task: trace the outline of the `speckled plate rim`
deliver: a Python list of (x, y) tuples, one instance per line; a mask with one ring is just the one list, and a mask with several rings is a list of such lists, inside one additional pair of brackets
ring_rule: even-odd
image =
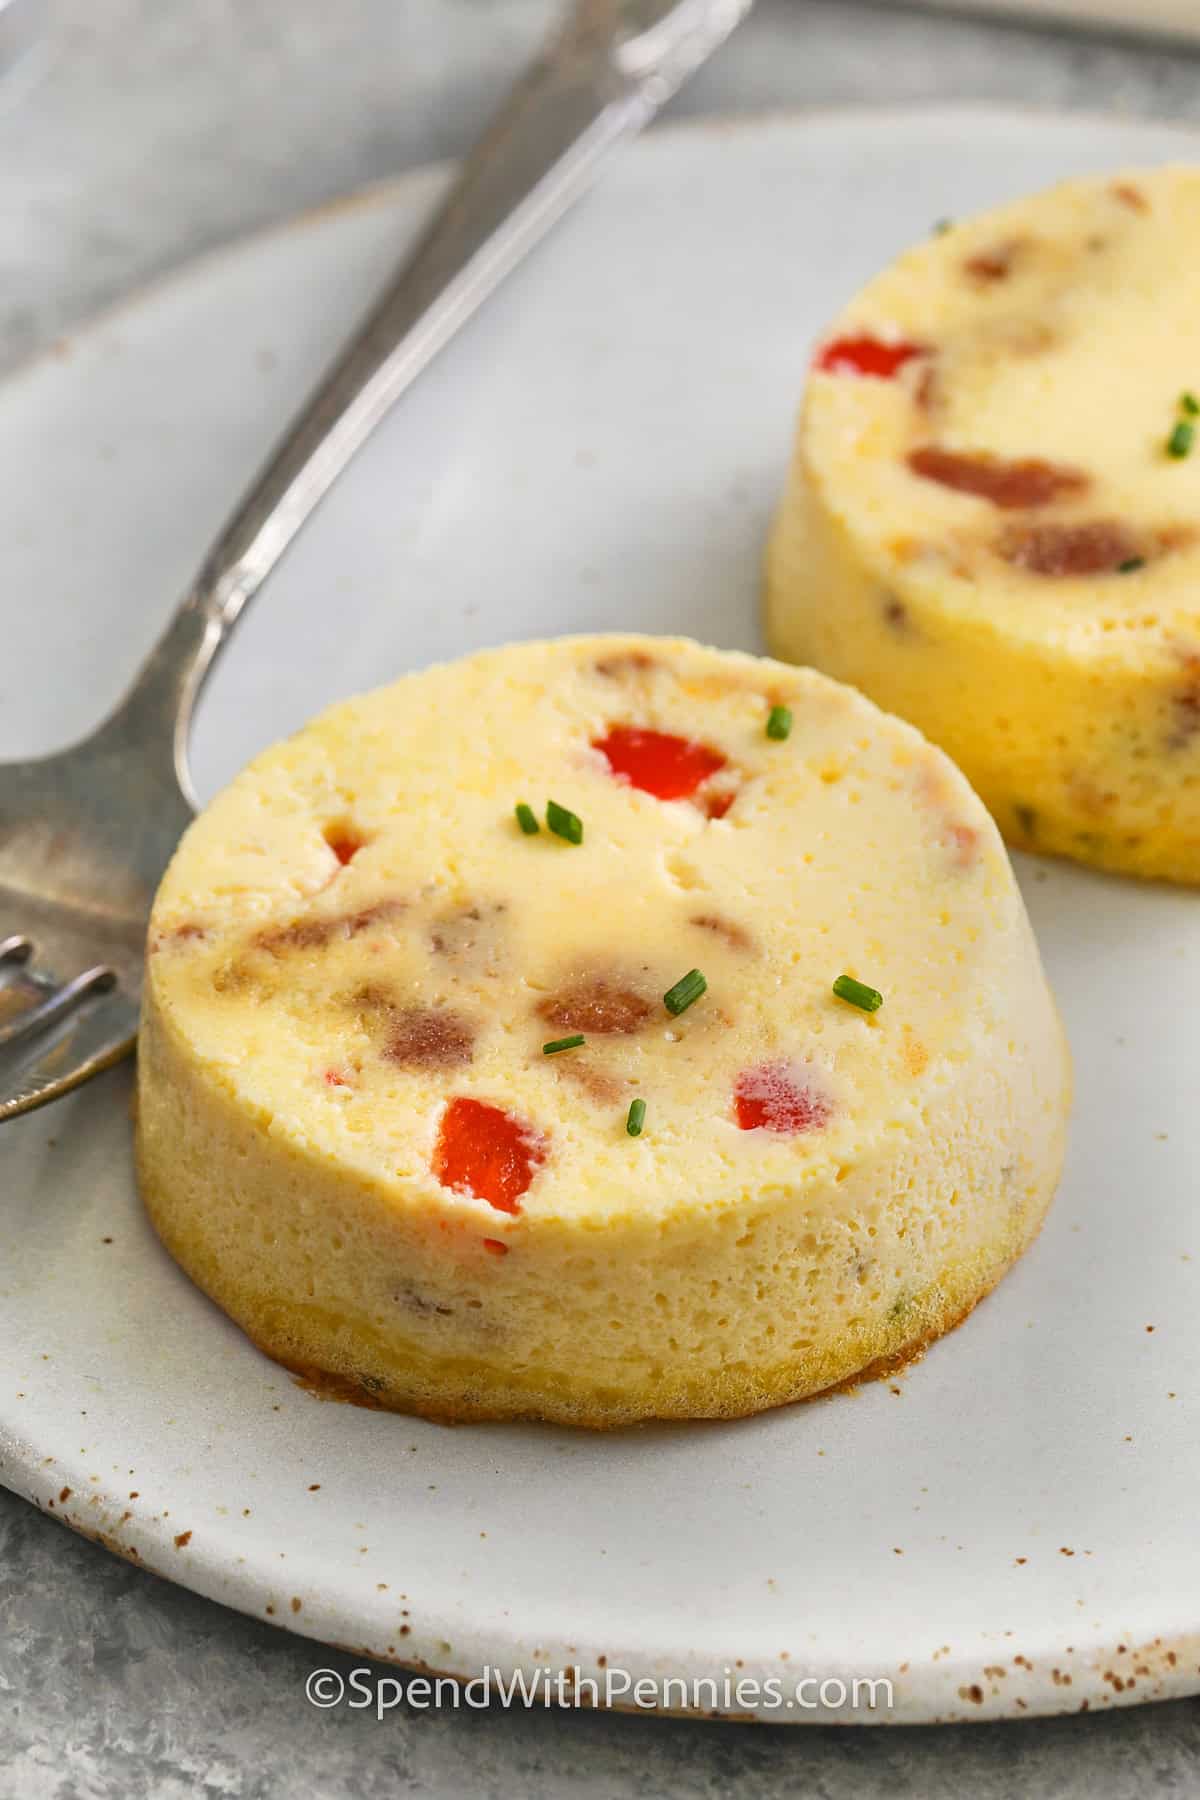
[[(175, 1531), (168, 1517), (132, 1516), (102, 1495), (87, 1495), (85, 1467), (44, 1455), (45, 1444), (19, 1433), (0, 1414), (0, 1481), (52, 1515), (110, 1550), (193, 1590), (307, 1636), (401, 1665), (470, 1676), (490, 1661), (529, 1672), (572, 1663), (595, 1675), (601, 1656), (639, 1676), (709, 1676), (712, 1659), (662, 1641), (600, 1651), (547, 1635), (523, 1646), (455, 1621), (453, 1645), (447, 1635), (451, 1619), (431, 1611), (409, 1629), (397, 1625), (393, 1603), (346, 1607), (318, 1578), (298, 1606), (282, 1596), (284, 1586), (232, 1568), (228, 1557)], [(1200, 1690), (1200, 1631), (1175, 1630), (1154, 1640), (1125, 1645), (1118, 1638), (1061, 1654), (1051, 1673), (1025, 1659), (1029, 1678), (986, 1693), (973, 1678), (980, 1660), (949, 1655), (889, 1711), (865, 1714), (851, 1708), (763, 1715), (778, 1722), (916, 1722), (1013, 1716), (1184, 1695)], [(431, 198), (446, 171), (433, 165), (322, 205), (285, 224), (247, 235), (163, 275), (7, 373), (6, 385), (32, 378), (67, 347), (82, 348), (112, 323), (300, 231), (316, 230), (355, 211), (421, 206)], [(679, 123), (653, 134), (656, 141), (720, 137), (754, 140), (765, 130), (806, 133), (845, 124), (960, 122), (1124, 130), (1173, 139), (1180, 153), (1200, 154), (1200, 138), (1184, 125), (1125, 122), (995, 106), (845, 108)], [(852, 1669), (826, 1661), (791, 1664), (826, 1677), (891, 1678), (896, 1666), (861, 1658)], [(730, 1667), (764, 1679), (784, 1673), (784, 1663), (759, 1656), (738, 1657), (730, 1647)], [(1114, 1660), (1126, 1655), (1141, 1659), (1142, 1681), (1113, 1678)], [(712, 1708), (717, 1716), (747, 1718), (755, 1714), (736, 1705)], [(1088, 879), (1054, 872), (1051, 881)], [(110, 1091), (120, 1075), (103, 1078)]]

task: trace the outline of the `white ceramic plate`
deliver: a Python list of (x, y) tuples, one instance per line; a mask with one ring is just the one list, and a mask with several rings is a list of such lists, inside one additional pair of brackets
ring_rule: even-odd
[[(443, 1427), (316, 1401), (253, 1349), (161, 1253), (140, 1212), (130, 1172), (127, 1068), (0, 1134), (0, 1480), (172, 1580), (310, 1635), (456, 1671), (608, 1665), (641, 1676), (889, 1678), (895, 1705), (844, 1717), (926, 1720), (1101, 1706), (1200, 1689), (1200, 1367), (1197, 1157), (1200, 1152), (1200, 898), (1024, 861), (1020, 873), (1077, 1056), (1079, 1094), (1068, 1174), (1041, 1240), (990, 1301), (901, 1380), (745, 1421), (594, 1436), (530, 1427)], [(664, 133), (636, 148), (431, 372), (360, 459), (254, 607), (204, 697), (193, 751), (199, 790), (207, 798), (254, 752), (333, 698), (486, 642), (567, 630), (684, 630), (719, 644), (757, 648), (758, 561), (813, 334), (846, 294), (931, 223), (1090, 168), (1200, 154), (1200, 142), (1162, 127), (970, 111), (833, 115)], [(0, 757), (48, 749), (80, 731), (118, 694), (239, 487), (440, 188), (433, 171), (245, 245), (150, 292), (11, 380), (0, 397)], [(795, 1706), (774, 1718), (829, 1718)]]

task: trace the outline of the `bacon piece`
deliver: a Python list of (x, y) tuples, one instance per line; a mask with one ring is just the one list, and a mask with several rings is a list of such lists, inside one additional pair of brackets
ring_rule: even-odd
[(253, 946), (276, 956), (289, 949), (299, 950), (322, 947), (327, 943), (339, 924), (337, 920), (313, 918), (306, 920), (297, 920), (261, 928), (252, 939)]
[(351, 913), (343, 915), (333, 923), (338, 927), (344, 928), (347, 936), (354, 937), (378, 923), (392, 919), (407, 910), (407, 902), (400, 899), (385, 899)]
[(965, 273), (976, 282), (986, 284), (1002, 281), (1011, 273), (1016, 258), (1027, 245), (1028, 240), (1016, 238), (996, 245), (990, 249), (976, 253), (965, 259), (962, 266)]
[(355, 937), (375, 924), (396, 916), (406, 910), (407, 902), (397, 899), (386, 899), (352, 912), (322, 917), (318, 915), (262, 927), (252, 936), (251, 945), (278, 957), (286, 951), (321, 948), (336, 938), (347, 939)]
[(1168, 748), (1175, 750), (1187, 747), (1200, 732), (1200, 691), (1193, 687), (1183, 689), (1174, 699), (1175, 726), (1168, 738)]
[(867, 334), (839, 337), (822, 346), (814, 356), (813, 368), (825, 373), (891, 379), (909, 361), (926, 353), (923, 346), (904, 341), (886, 342)]
[(1116, 520), (1096, 520), (1079, 523), (1048, 522), (1027, 526), (1014, 526), (1005, 533), (998, 545), (999, 554), (1014, 566), (1043, 576), (1068, 577), (1110, 573), (1142, 553), (1142, 541), (1129, 527)]
[(743, 951), (752, 950), (755, 946), (753, 937), (740, 923), (717, 914), (701, 913), (690, 916), (689, 923), (720, 937), (732, 948)]
[(347, 1088), (350, 1084), (349, 1079), (334, 1068), (327, 1068), (324, 1072), (323, 1079), (328, 1086), (336, 1088)]
[(156, 953), (168, 944), (201, 941), (206, 940), (208, 935), (207, 927), (196, 921), (188, 920), (151, 937), (148, 946), (151, 953)]
[(941, 386), (938, 368), (935, 360), (929, 359), (921, 370), (917, 380), (914, 396), (915, 404), (919, 411), (927, 414), (932, 412), (939, 406), (941, 398)]
[(382, 1055), (397, 1066), (412, 1069), (429, 1069), (459, 1066), (472, 1062), (476, 1032), (474, 1026), (454, 1010), (417, 1004), (401, 1005), (393, 992), (380, 984), (365, 982), (343, 999), (357, 1014), (361, 1023), (382, 1041)]
[(1181, 684), (1172, 694), (1170, 701), (1172, 725), (1166, 739), (1166, 748), (1176, 751), (1187, 748), (1200, 732), (1200, 651), (1184, 645), (1176, 645), (1175, 650), (1183, 672)]
[[(238, 956), (221, 964), (213, 971), (212, 984), (214, 991), (222, 995), (237, 996), (252, 991), (258, 984), (243, 957)], [(267, 983), (267, 991), (272, 991), (271, 984)]]
[(474, 1028), (454, 1011), (417, 1006), (397, 1010), (390, 1016), (388, 1037), (383, 1052), (388, 1061), (409, 1069), (426, 1069), (459, 1066), (472, 1062), (475, 1036)]
[(738, 1127), (743, 1130), (761, 1129), (780, 1134), (800, 1134), (823, 1127), (829, 1120), (831, 1110), (828, 1100), (814, 1089), (804, 1071), (791, 1061), (774, 1061), (743, 1071), (737, 1078), (734, 1093), (734, 1108)]
[(593, 665), (596, 673), (606, 678), (617, 680), (629, 674), (644, 673), (658, 666), (657, 659), (643, 651), (616, 652), (599, 659)]
[(565, 1034), (580, 1032), (586, 1035), (626, 1035), (637, 1031), (654, 1009), (654, 1001), (631, 985), (600, 975), (580, 977), (541, 1001), (537, 1008), (538, 1015), (550, 1025)]
[(605, 757), (613, 774), (626, 780), (633, 786), (662, 800), (689, 798), (707, 780), (727, 765), (725, 755), (697, 741), (647, 728), (616, 725), (602, 738), (593, 741), (593, 747)]
[(481, 1198), (503, 1213), (516, 1214), (521, 1211), (520, 1201), (546, 1157), (545, 1138), (503, 1109), (471, 1097), (452, 1098), (443, 1112), (433, 1158), (433, 1172), (443, 1186)]
[(558, 1079), (572, 1083), (592, 1101), (598, 1105), (613, 1106), (623, 1096), (622, 1084), (615, 1078), (589, 1061), (584, 1050), (573, 1054), (553, 1057), (550, 1061), (553, 1073)]
[(1114, 197), (1133, 211), (1144, 213), (1149, 210), (1149, 203), (1144, 191), (1131, 182), (1117, 182), (1112, 184), (1110, 191)]
[(509, 1246), (500, 1240), (485, 1237), (482, 1241), (484, 1249), (496, 1256), (506, 1256), (509, 1252)]
[(988, 500), (1001, 509), (1010, 510), (1035, 508), (1087, 492), (1091, 478), (1083, 471), (1068, 465), (1053, 464), (1040, 459), (1004, 459), (980, 452), (958, 452), (928, 444), (911, 451), (906, 461), (914, 474), (953, 490)]

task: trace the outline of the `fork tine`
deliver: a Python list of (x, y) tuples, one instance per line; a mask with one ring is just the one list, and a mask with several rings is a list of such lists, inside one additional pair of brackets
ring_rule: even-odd
[(7, 1023), (0, 1026), (0, 1049), (19, 1039), (49, 1026), (79, 1005), (87, 996), (104, 992), (112, 988), (116, 980), (115, 973), (109, 967), (97, 966), (83, 973), (50, 993), (41, 1001), (23, 1010)]
[[(65, 1095), (133, 1050), (137, 1009), (120, 988), (103, 1003), (65, 1017), (25, 1045), (5, 1053), (0, 1069), (0, 1124)], [(14, 1056), (21, 1059), (15, 1069), (11, 1065)]]
[(0, 964), (11, 963), (22, 963), (28, 959), (33, 949), (31, 940), (18, 934), (0, 940)]

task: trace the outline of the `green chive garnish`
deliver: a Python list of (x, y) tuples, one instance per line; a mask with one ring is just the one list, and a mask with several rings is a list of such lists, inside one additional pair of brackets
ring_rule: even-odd
[(579, 817), (569, 810), (551, 800), (547, 802), (546, 821), (549, 830), (571, 844), (578, 845), (583, 842), (583, 824)]
[(944, 235), (953, 229), (954, 221), (949, 218), (943, 218), (936, 220), (933, 229), (933, 234), (939, 236)]
[(1192, 392), (1186, 391), (1181, 394), (1179, 401), (1179, 408), (1186, 416), (1195, 417), (1200, 414), (1200, 402)]
[(522, 832), (527, 835), (533, 835), (538, 834), (540, 828), (532, 808), (523, 801), (515, 806), (515, 816)]
[(646, 1111), (646, 1101), (641, 1098), (636, 1098), (630, 1103), (626, 1124), (627, 1134), (632, 1137), (638, 1137), (642, 1132)]
[(1165, 445), (1167, 455), (1175, 459), (1185, 459), (1192, 450), (1195, 434), (1195, 426), (1186, 420), (1180, 420), (1174, 427)]
[(543, 1045), (542, 1050), (544, 1055), (552, 1055), (582, 1046), (585, 1042), (585, 1036), (581, 1033), (561, 1039), (548, 1042)]
[(792, 727), (793, 719), (791, 711), (783, 705), (773, 705), (770, 711), (766, 726), (766, 734), (769, 739), (780, 741), (787, 740)]
[(1146, 559), (1140, 556), (1134, 556), (1123, 561), (1117, 565), (1117, 572), (1123, 574), (1134, 572), (1144, 567)]
[(838, 997), (868, 1013), (874, 1013), (883, 1005), (883, 997), (880, 992), (846, 975), (841, 975), (832, 983), (832, 991)]
[(664, 1003), (668, 1011), (674, 1016), (680, 1015), (705, 993), (707, 986), (706, 979), (698, 969), (692, 969), (664, 994)]

